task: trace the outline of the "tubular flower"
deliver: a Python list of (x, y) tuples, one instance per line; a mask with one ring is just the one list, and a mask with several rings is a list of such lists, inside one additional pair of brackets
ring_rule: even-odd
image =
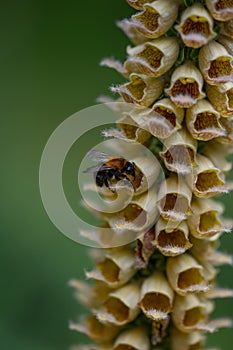
[[(138, 12), (128, 19), (121, 20), (117, 24), (130, 39), (133, 46), (127, 48), (127, 57), (124, 64), (112, 58), (105, 58), (100, 64), (115, 69), (124, 77), (124, 83), (111, 87), (111, 91), (120, 95), (117, 100), (104, 96), (98, 100), (104, 103), (117, 115), (116, 126), (103, 131), (103, 136), (107, 138), (109, 153), (117, 152), (118, 157), (110, 156), (110, 161), (103, 162), (95, 173), (91, 184), (87, 182), (85, 189), (97, 192), (106, 200), (106, 205), (97, 213), (101, 224), (91, 231), (82, 231), (83, 235), (103, 249), (91, 251), (95, 267), (85, 273), (92, 283), (73, 280), (69, 283), (75, 290), (75, 297), (89, 309), (89, 314), (84, 318), (70, 324), (70, 328), (85, 334), (90, 338), (90, 345), (78, 345), (72, 350), (204, 350), (207, 334), (223, 327), (231, 327), (233, 322), (229, 318), (212, 319), (211, 315), (215, 307), (214, 298), (233, 297), (233, 290), (217, 287), (216, 278), (222, 264), (233, 265), (233, 257), (218, 250), (220, 245), (219, 237), (233, 228), (233, 220), (224, 218), (224, 206), (215, 200), (215, 195), (227, 193), (233, 188), (233, 184), (227, 181), (227, 176), (232, 167), (228, 157), (233, 151), (233, 0), (208, 0), (199, 2), (179, 0), (126, 0)], [(107, 229), (108, 234), (104, 235), (103, 228)]]

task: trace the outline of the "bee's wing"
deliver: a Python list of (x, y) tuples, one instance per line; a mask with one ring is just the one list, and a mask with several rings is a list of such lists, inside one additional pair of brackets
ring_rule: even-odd
[(97, 166), (90, 167), (83, 171), (83, 173), (97, 173), (99, 170), (101, 166), (102, 165), (95, 165)]
[(88, 157), (89, 157), (94, 161), (105, 162), (109, 160), (112, 156), (109, 155), (103, 152), (101, 152), (96, 150), (92, 150), (87, 153)]
[(100, 165), (102, 164), (88, 168), (82, 172), (85, 173), (97, 173), (100, 169), (101, 167), (101, 171), (106, 170), (112, 170), (112, 167), (104, 165)]

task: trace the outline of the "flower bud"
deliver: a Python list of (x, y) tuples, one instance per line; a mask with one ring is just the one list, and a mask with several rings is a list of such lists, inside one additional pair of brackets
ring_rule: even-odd
[(213, 18), (219, 21), (228, 21), (232, 19), (233, 17), (233, 4), (231, 0), (206, 0), (206, 5), (211, 14)]
[(181, 19), (181, 23), (175, 27), (181, 36), (182, 39), (186, 46), (196, 48), (198, 48), (204, 45), (217, 34), (213, 31), (213, 20), (209, 13), (205, 9), (200, 3), (194, 3), (194, 5), (187, 8), (182, 14)]
[(132, 21), (136, 29), (142, 34), (147, 37), (151, 39), (156, 38), (164, 34), (168, 31), (175, 21), (178, 13), (178, 6), (176, 2), (169, 0), (158, 0), (151, 3), (146, 3), (143, 7), (143, 11), (139, 13), (132, 16)]
[(202, 91), (203, 83), (203, 79), (202, 75), (198, 69), (191, 62), (187, 62), (175, 69), (172, 75), (171, 80), (171, 84), (169, 88), (165, 90), (170, 97), (173, 102), (179, 107), (184, 108), (189, 108), (193, 105), (200, 99), (204, 98), (205, 94)]
[(128, 48), (129, 57), (126, 61), (124, 66), (126, 71), (128, 71), (132, 73), (136, 73), (154, 77), (158, 77), (165, 73), (170, 69), (177, 59), (179, 52), (179, 47), (178, 40), (173, 37), (160, 37), (160, 38), (150, 41), (136, 47), (132, 48)]
[(202, 73), (206, 82), (211, 85), (217, 85), (222, 84), (233, 81), (233, 67), (232, 62), (233, 58), (227, 51), (224, 46), (213, 40), (209, 43), (200, 49), (199, 55), (198, 60), (199, 58), (199, 66)]

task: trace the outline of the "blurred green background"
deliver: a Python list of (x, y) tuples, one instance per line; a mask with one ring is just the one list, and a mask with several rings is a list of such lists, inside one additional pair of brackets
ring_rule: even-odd
[[(68, 280), (75, 277), (84, 278), (83, 269), (91, 266), (87, 253), (88, 249), (64, 237), (51, 223), (41, 203), (38, 184), (38, 171), (41, 154), (48, 138), (55, 128), (70, 115), (83, 108), (93, 105), (99, 95), (108, 93), (108, 87), (113, 83), (118, 83), (123, 80), (113, 71), (99, 67), (98, 63), (102, 57), (111, 56), (121, 59), (125, 58), (125, 47), (128, 41), (120, 30), (115, 27), (115, 20), (129, 16), (133, 12), (124, 0), (78, 1), (13, 0), (1, 3), (0, 19), (1, 73), (1, 145), (2, 154), (1, 179), (2, 195), (0, 252), (1, 266), (0, 329), (0, 345), (2, 349), (13, 350), (57, 350), (68, 349), (71, 344), (85, 341), (84, 337), (68, 330), (68, 321), (74, 319), (85, 311), (72, 299), (72, 291), (67, 285)], [(210, 337), (209, 344), (221, 346), (223, 350), (233, 349), (230, 341), (232, 330), (224, 330)], [(232, 272), (230, 267), (223, 267), (219, 280), (223, 287), (233, 287)], [(217, 315), (232, 315), (232, 300), (217, 301)], [(231, 252), (233, 248), (233, 241), (230, 235), (225, 235), (222, 241), (223, 250)], [(228, 204), (227, 215), (233, 217), (232, 194), (227, 197)], [(79, 201), (71, 186), (75, 180), (71, 180), (68, 190), (71, 194), (71, 202)], [(71, 161), (67, 169), (73, 177)]]

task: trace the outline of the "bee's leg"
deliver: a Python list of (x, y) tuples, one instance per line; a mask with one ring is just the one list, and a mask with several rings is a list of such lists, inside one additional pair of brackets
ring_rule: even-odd
[(108, 188), (112, 193), (116, 192), (110, 187), (109, 183), (109, 179), (107, 177), (104, 179), (104, 183), (107, 189)]
[(119, 172), (117, 175), (115, 175), (116, 180), (119, 181), (123, 179), (125, 179), (131, 183), (131, 181), (128, 177), (128, 176)]

